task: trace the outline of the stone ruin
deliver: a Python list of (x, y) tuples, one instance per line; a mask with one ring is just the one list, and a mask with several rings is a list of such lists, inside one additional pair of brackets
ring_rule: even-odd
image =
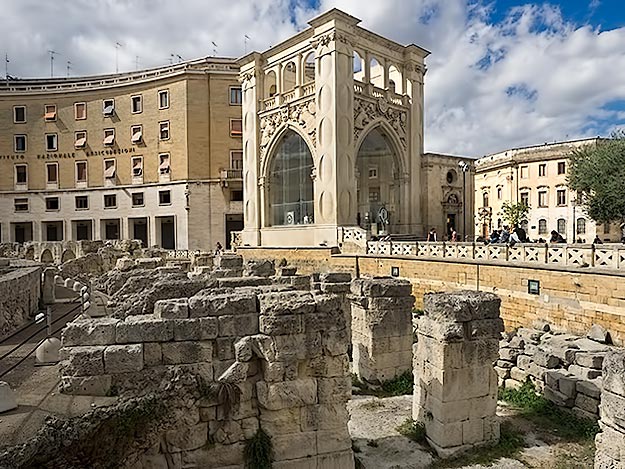
[(596, 437), (595, 469), (625, 469), (625, 350), (614, 350), (607, 353), (603, 361), (603, 390), (601, 394), (600, 417), (599, 423), (601, 431)]
[(597, 421), (599, 417), (599, 407), (603, 388), (602, 367), (606, 354), (619, 348), (604, 343), (608, 340), (607, 333), (601, 332), (599, 327), (593, 326), (587, 337), (581, 337), (557, 331), (552, 331), (547, 323), (537, 323), (535, 328), (520, 328), (505, 334), (505, 338), (500, 343), (499, 355), (495, 368), (499, 377), (499, 383), (501, 387), (517, 389), (528, 379), (532, 382), (537, 391), (541, 392), (546, 399), (561, 407), (569, 408), (580, 417)]
[(413, 419), (424, 424), (428, 442), (442, 458), (452, 457), (477, 446), (493, 444), (499, 440), (499, 423), (496, 417), (497, 399), (497, 378), (493, 364), (498, 355), (499, 341), (504, 322), (499, 318), (501, 301), (495, 294), (461, 291), (452, 293), (432, 293), (424, 295), (424, 315), (417, 319), (417, 341), (414, 347), (414, 368)]

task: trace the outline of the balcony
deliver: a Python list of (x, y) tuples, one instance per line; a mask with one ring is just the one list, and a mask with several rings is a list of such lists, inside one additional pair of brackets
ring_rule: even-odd
[(222, 187), (228, 187), (232, 183), (237, 182), (242, 183), (243, 178), (242, 175), (242, 169), (222, 169), (220, 172), (220, 178)]

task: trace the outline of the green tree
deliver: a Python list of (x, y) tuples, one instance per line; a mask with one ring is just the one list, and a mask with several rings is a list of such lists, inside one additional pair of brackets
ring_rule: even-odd
[(509, 226), (520, 225), (523, 220), (527, 220), (528, 212), (529, 214), (530, 207), (523, 202), (514, 203), (509, 201), (505, 201), (502, 205), (503, 218)]
[(577, 191), (578, 197), (588, 215), (597, 223), (603, 224), (614, 222), (624, 223), (625, 219), (625, 133), (621, 131), (612, 135), (612, 138), (598, 141), (596, 145), (590, 145), (582, 147), (572, 152), (569, 156), (570, 166), (568, 176), (568, 184), (570, 189)]

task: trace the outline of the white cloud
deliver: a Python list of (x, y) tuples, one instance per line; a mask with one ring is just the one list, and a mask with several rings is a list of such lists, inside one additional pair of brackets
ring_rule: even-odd
[(490, 18), (488, 4), (465, 0), (388, 0), (376, 2), (357, 0), (321, 0), (318, 10), (310, 9), (303, 0), (247, 0), (79, 0), (48, 2), (32, 0), (3, 0), (3, 13), (0, 17), (0, 39), (11, 59), (9, 73), (19, 76), (46, 76), (49, 72), (49, 49), (60, 53), (55, 62), (56, 75), (64, 74), (66, 61), (71, 60), (73, 73), (80, 74), (115, 72), (115, 41), (123, 44), (119, 51), (119, 70), (133, 70), (138, 55), (141, 68), (166, 64), (172, 53), (187, 59), (212, 54), (212, 41), (218, 43), (218, 55), (240, 56), (243, 52), (245, 33), (251, 37), (248, 49), (262, 50), (285, 39), (306, 25), (306, 21), (323, 10), (338, 7), (363, 20), (362, 26), (403, 43), (416, 43), (433, 52), (427, 60), (429, 70), (426, 79), (426, 150), (478, 155), (516, 146), (606, 133), (625, 122), (623, 110), (607, 110), (605, 104), (625, 99), (625, 82), (620, 71), (625, 70), (625, 28), (607, 31), (567, 22), (556, 7), (540, 3), (512, 8), (504, 20), (494, 24)]

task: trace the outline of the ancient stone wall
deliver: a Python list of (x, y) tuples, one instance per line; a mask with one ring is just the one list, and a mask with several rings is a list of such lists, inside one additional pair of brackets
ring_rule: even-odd
[(618, 348), (603, 343), (607, 338), (605, 334), (595, 333), (602, 329), (595, 326), (586, 338), (550, 330), (549, 324), (537, 324), (537, 328), (522, 328), (507, 334), (505, 339), (500, 342), (500, 354), (495, 368), (499, 377), (499, 385), (508, 388), (518, 388), (529, 378), (536, 388), (547, 399), (559, 406), (568, 408), (581, 417), (594, 420), (599, 419), (599, 405), (603, 387), (602, 374), (602, 364), (607, 353)]
[(495, 416), (497, 404), (497, 376), (492, 365), (498, 356), (500, 334), (503, 330), (503, 322), (499, 317), (500, 300), (495, 294), (469, 292), (427, 294), (424, 299), (424, 315), (418, 318), (417, 341), (414, 347), (414, 370), (415, 384), (413, 398), (413, 419), (424, 424), (428, 441), (440, 457), (450, 457), (480, 445), (495, 443), (500, 439), (499, 424)]
[(356, 279), (352, 282), (350, 299), (351, 303), (352, 339), (354, 371), (360, 380), (373, 383), (378, 383), (392, 379), (412, 369), (412, 345), (413, 341), (412, 324), (412, 310), (415, 298), (411, 295), (411, 285), (407, 280), (389, 278)]
[(167, 467), (168, 460), (180, 464), (168, 467), (243, 468), (245, 443), (261, 428), (272, 438), (275, 469), (298, 468), (353, 468), (354, 464), (347, 424), (346, 402), (352, 396), (347, 353), (349, 338), (339, 296), (332, 294), (291, 291), (289, 285), (212, 289), (203, 290), (189, 298), (160, 300), (155, 303), (153, 314), (128, 317), (124, 320), (108, 318), (74, 321), (63, 332), (62, 388), (65, 393), (77, 394), (134, 396), (159, 391), (181, 373), (193, 375), (207, 392), (188, 403), (182, 419), (160, 435), (161, 441), (152, 452), (129, 455), (126, 461), (137, 461), (135, 467)]
[(601, 431), (596, 437), (595, 469), (625, 469), (625, 350), (608, 352), (603, 362), (603, 383), (604, 387), (601, 397), (600, 413), (601, 417), (600, 424)]
[[(518, 327), (531, 327), (536, 320), (545, 320), (556, 330), (582, 335), (594, 324), (598, 324), (610, 331), (614, 344), (625, 345), (625, 322), (622, 317), (625, 306), (625, 275), (618, 271), (584, 267), (573, 268), (555, 267), (548, 265), (534, 266), (522, 263), (503, 261), (498, 266), (494, 260), (488, 264), (476, 262), (457, 262), (449, 260), (428, 259), (392, 258), (383, 255), (355, 256), (351, 255), (333, 256), (329, 248), (325, 251), (301, 249), (261, 249), (241, 248), (239, 252), (246, 258), (286, 259), (289, 264), (298, 265), (302, 272), (343, 271), (369, 276), (389, 276), (392, 267), (397, 267), (402, 278), (409, 279), (412, 284), (417, 308), (422, 308), (422, 297), (427, 292), (475, 289), (497, 293), (502, 300), (501, 313), (508, 331)], [(540, 292), (536, 295), (527, 293), (529, 279), (540, 281)]]
[(8, 259), (5, 267), (0, 267), (5, 272), (0, 272), (0, 337), (4, 336), (17, 329), (31, 319), (36, 314), (39, 304), (39, 299), (41, 295), (41, 282), (42, 268), (38, 266), (24, 267), (9, 267)]

